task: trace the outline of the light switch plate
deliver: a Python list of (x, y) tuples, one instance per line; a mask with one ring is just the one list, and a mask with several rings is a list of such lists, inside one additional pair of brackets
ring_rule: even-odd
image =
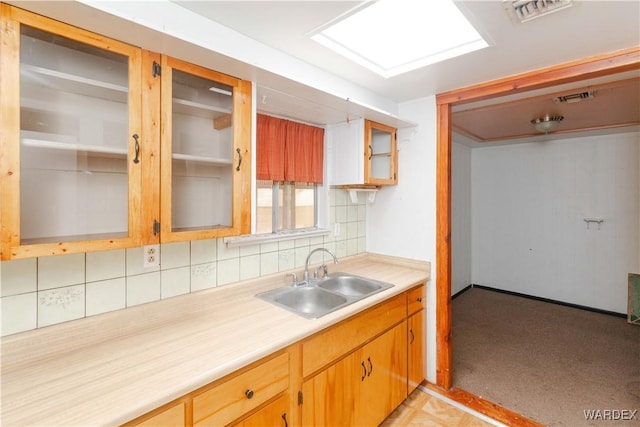
[(159, 266), (160, 262), (160, 245), (148, 245), (143, 247), (143, 268), (155, 267)]

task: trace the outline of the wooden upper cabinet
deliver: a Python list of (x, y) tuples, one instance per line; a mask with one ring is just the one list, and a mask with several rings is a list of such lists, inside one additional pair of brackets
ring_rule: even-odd
[(250, 226), (250, 181), (251, 83), (160, 55), (1, 3), (0, 60), (0, 192), (1, 260), (133, 247), (145, 244), (227, 236), (248, 233)]
[(167, 242), (191, 239), (208, 238), (249, 233), (250, 224), (247, 214), (250, 210), (250, 142), (251, 88), (247, 82), (175, 59), (162, 56), (161, 113), (161, 241)]
[(0, 222), (2, 226), (2, 259), (20, 258), (136, 246), (141, 242), (140, 206), (142, 170), (146, 164), (140, 150), (141, 126), (141, 53), (140, 49), (0, 3), (2, 20), (0, 65), (1, 87)]
[(331, 185), (342, 185), (352, 187), (375, 187), (387, 185), (396, 185), (398, 180), (397, 163), (397, 130), (389, 126), (363, 119), (360, 119), (328, 126), (328, 136), (332, 152), (332, 162)]
[(365, 184), (380, 185), (393, 185), (397, 184), (397, 130), (391, 127), (367, 120), (365, 120), (365, 167), (364, 172), (365, 180)]

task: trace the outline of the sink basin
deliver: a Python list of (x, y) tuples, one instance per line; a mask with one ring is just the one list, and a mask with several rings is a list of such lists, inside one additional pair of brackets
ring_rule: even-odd
[(356, 276), (340, 274), (331, 275), (327, 278), (319, 281), (316, 285), (320, 288), (336, 292), (346, 296), (361, 297), (370, 295), (391, 287), (390, 284), (375, 281)]
[(381, 282), (343, 273), (334, 273), (323, 279), (316, 279), (307, 284), (295, 287), (291, 286), (285, 286), (257, 294), (256, 297), (307, 318), (318, 318), (374, 294), (394, 286), (393, 284)]
[(312, 284), (307, 284), (298, 287), (286, 286), (255, 295), (257, 297), (293, 312), (307, 318), (318, 318), (351, 303), (348, 297), (318, 287)]

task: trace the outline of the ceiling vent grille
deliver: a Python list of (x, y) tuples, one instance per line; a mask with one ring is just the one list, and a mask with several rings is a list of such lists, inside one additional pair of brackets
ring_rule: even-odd
[(557, 97), (553, 98), (554, 103), (558, 104), (567, 103), (574, 103), (579, 102), (583, 100), (590, 99), (594, 98), (595, 94), (593, 91), (586, 91), (584, 92), (576, 93)]
[(572, 5), (572, 0), (503, 0), (503, 3), (507, 9), (511, 9), (511, 13), (521, 22), (525, 22), (568, 7)]

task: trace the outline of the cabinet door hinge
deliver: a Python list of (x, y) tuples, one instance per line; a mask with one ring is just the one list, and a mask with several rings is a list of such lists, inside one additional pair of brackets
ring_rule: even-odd
[(156, 77), (161, 75), (161, 65), (154, 61), (152, 65), (152, 73), (153, 77)]
[(303, 403), (303, 393), (302, 391), (298, 391), (298, 405), (302, 405)]
[(156, 220), (154, 220), (153, 223), (153, 234), (156, 235), (160, 233), (160, 223)]

